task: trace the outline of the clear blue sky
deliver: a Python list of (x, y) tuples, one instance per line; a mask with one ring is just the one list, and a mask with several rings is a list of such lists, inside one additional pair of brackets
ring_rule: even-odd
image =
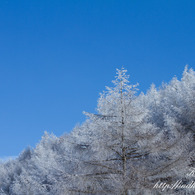
[(99, 94), (104, 89), (105, 85), (110, 85), (115, 75), (115, 69), (124, 65), (131, 77), (132, 83), (140, 83), (140, 91), (146, 91), (154, 82), (158, 87), (162, 81), (168, 82), (176, 74), (179, 79), (186, 64), (193, 68), (195, 67), (195, 1), (167, 0), (151, 0), (145, 1), (129, 0), (31, 0), (0, 0), (0, 127), (0, 157), (17, 155), (27, 146), (34, 146), (39, 142), (44, 131), (52, 132), (58, 136), (73, 129), (75, 125), (85, 120), (82, 110), (94, 112)]

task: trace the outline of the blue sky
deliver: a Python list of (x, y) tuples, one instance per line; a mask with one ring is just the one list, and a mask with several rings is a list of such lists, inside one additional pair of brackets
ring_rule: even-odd
[(153, 82), (159, 87), (162, 81), (168, 82), (175, 75), (180, 78), (186, 64), (193, 68), (195, 67), (195, 1), (189, 1), (152, 0), (147, 1), (125, 0), (22, 0), (0, 0), (0, 7), (0, 123), (0, 157), (7, 156), (16, 156), (27, 146), (34, 146), (39, 142), (44, 131), (52, 132), (58, 136), (73, 129), (75, 125), (85, 120), (82, 111), (94, 112), (99, 94), (105, 89), (105, 85), (110, 85), (115, 75), (115, 70), (123, 65), (128, 71), (132, 83), (140, 83), (139, 90), (145, 92)]

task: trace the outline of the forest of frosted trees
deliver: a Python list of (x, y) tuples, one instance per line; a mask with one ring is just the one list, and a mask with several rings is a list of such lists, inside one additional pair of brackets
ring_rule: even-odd
[(134, 85), (129, 82), (129, 77), (125, 69), (117, 70), (115, 79), (112, 83), (111, 87), (106, 87), (106, 90), (101, 94), (97, 104), (97, 113), (92, 113), (84, 112), (87, 119), (82, 125), (75, 127), (71, 133), (58, 137), (52, 134), (45, 133), (45, 134), (35, 148), (27, 148), (16, 159), (0, 164), (0, 195), (82, 195), (86, 194), (90, 195), (126, 195), (130, 194), (134, 195), (151, 194), (195, 194), (195, 188), (185, 188), (179, 187), (172, 189), (162, 189), (156, 185), (161, 183), (172, 184), (180, 180), (185, 185), (195, 180), (195, 174), (190, 176), (187, 173), (195, 168), (195, 154), (194, 150), (195, 142), (195, 72), (185, 67), (181, 81), (175, 77), (168, 83), (157, 89), (153, 84), (146, 94), (140, 93), (138, 96), (136, 93), (138, 85)]

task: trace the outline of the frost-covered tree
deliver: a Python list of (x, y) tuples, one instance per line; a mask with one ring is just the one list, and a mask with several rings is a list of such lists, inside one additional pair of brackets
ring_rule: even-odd
[[(181, 81), (174, 77), (169, 84), (165, 84), (158, 91), (153, 84), (151, 88), (146, 95), (143, 94), (138, 97), (140, 103), (149, 110), (150, 114), (149, 121), (155, 124), (160, 130), (161, 134), (163, 133), (163, 135), (160, 139), (163, 144), (161, 144), (161, 156), (166, 156), (167, 160), (161, 164), (160, 162), (156, 163), (163, 171), (162, 173), (159, 171), (155, 178), (164, 178), (165, 182), (167, 178), (170, 181), (176, 179), (176, 178), (181, 179), (185, 174), (189, 168), (189, 166), (194, 166), (195, 153), (194, 152), (194, 134), (195, 130), (194, 121), (194, 114), (195, 108), (194, 104), (195, 98), (195, 73), (192, 69), (188, 70), (186, 66)], [(166, 172), (169, 174), (164, 174)]]
[(86, 179), (89, 185), (87, 189), (81, 189), (77, 188), (75, 191), (88, 193), (123, 194), (127, 194), (129, 189), (140, 188), (147, 184), (146, 172), (149, 167), (146, 161), (147, 158), (155, 146), (150, 144), (151, 142), (157, 134), (157, 130), (154, 125), (148, 122), (147, 118), (148, 116), (148, 111), (143, 107), (139, 107), (137, 106), (135, 94), (137, 85), (129, 85), (128, 77), (126, 74), (126, 70), (122, 68), (121, 70), (117, 70), (117, 74), (116, 78), (113, 82), (115, 86), (113, 88), (107, 87), (107, 91), (101, 94), (101, 96), (98, 102), (98, 114), (85, 113), (90, 117), (89, 128), (85, 130), (95, 135), (90, 143), (92, 148), (93, 148), (94, 154), (85, 162), (87, 170)]

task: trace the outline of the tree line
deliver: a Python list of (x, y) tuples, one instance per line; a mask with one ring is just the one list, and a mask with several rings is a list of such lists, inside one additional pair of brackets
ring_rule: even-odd
[[(117, 69), (116, 76), (112, 87), (106, 87), (106, 90), (101, 93), (97, 105), (97, 113), (92, 113), (84, 112), (87, 118), (83, 124), (75, 127), (71, 133), (58, 137), (46, 132), (35, 148), (26, 148), (16, 159), (0, 164), (0, 195), (7, 195), (80, 195), (89, 194), (100, 195), (157, 194), (163, 194), (166, 192), (154, 187), (157, 182), (162, 182), (171, 184), (181, 179), (185, 184), (193, 180), (193, 178), (186, 177), (186, 173), (195, 166), (195, 155), (194, 151), (195, 139), (195, 70), (185, 67), (181, 81), (175, 77), (167, 84), (163, 84), (158, 90), (153, 84), (146, 94), (142, 93), (136, 95), (138, 85), (134, 85), (129, 82), (129, 77), (125, 68)], [(173, 189), (167, 194), (194, 194), (193, 189)]]

